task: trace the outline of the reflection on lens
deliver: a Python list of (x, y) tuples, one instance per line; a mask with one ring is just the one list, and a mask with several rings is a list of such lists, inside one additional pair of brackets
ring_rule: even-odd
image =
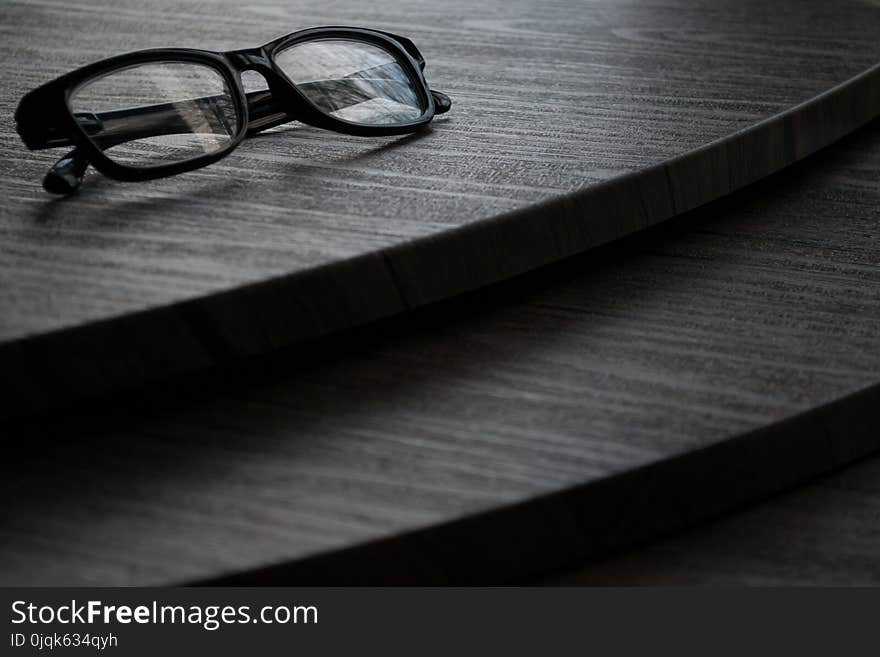
[(240, 121), (233, 96), (223, 76), (209, 65), (181, 62), (163, 62), (137, 65), (117, 70), (86, 82), (75, 90), (69, 102), (72, 113), (93, 142), (115, 162), (134, 167), (149, 167), (175, 163), (218, 152), (227, 147), (237, 132)]
[(318, 109), (336, 118), (365, 125), (392, 125), (412, 122), (422, 117), (426, 110), (426, 106), (410, 76), (392, 53), (371, 43), (345, 39), (322, 39), (296, 44), (274, 56), (276, 63), (290, 79)]

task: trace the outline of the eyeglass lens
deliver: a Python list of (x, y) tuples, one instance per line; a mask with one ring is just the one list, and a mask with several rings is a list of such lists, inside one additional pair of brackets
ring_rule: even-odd
[(186, 62), (160, 62), (129, 66), (89, 80), (75, 89), (68, 103), (74, 116), (90, 138), (113, 161), (132, 167), (148, 167), (184, 161), (223, 150), (235, 138), (240, 122), (234, 97), (224, 77), (210, 65)]
[(427, 107), (412, 79), (393, 53), (369, 42), (346, 39), (327, 39), (299, 42), (275, 54), (275, 63), (317, 108), (331, 116), (362, 125), (388, 125), (409, 123), (423, 116)]

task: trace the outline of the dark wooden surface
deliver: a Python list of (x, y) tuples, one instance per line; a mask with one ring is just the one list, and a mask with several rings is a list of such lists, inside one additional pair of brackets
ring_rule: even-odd
[(752, 507), (698, 527), (606, 559), (584, 564), (577, 568), (539, 578), (530, 582), (553, 585), (641, 585), (872, 586), (880, 585), (880, 459), (874, 457)]
[(238, 376), (220, 391), (183, 389), (138, 411), (118, 403), (81, 407), (78, 414), (6, 427), (0, 487), (6, 503), (0, 524), (0, 579), (3, 583), (134, 584), (177, 582), (504, 581), (536, 575), (664, 533), (790, 486), (880, 447), (877, 417), (880, 362), (880, 124), (874, 123), (829, 150), (746, 190), (649, 232), (500, 286), (335, 340), (253, 363), (254, 377)]
[[(706, 202), (808, 154), (862, 124), (880, 109), (880, 46), (876, 37), (880, 6), (866, 1), (709, 2), (655, 1), (440, 3), (272, 3), (139, 1), (27, 2), (11, 0), (0, 5), (2, 72), (0, 187), (0, 357), (4, 414), (15, 414), (273, 349), (294, 341), (392, 314), (501, 279), (592, 247)], [(22, 92), (76, 65), (123, 50), (162, 45), (230, 48), (258, 44), (281, 32), (320, 23), (360, 23), (407, 34), (417, 41), (428, 59), (428, 80), (454, 97), (455, 108), (426, 133), (400, 140), (366, 141), (294, 126), (251, 141), (219, 165), (169, 180), (129, 186), (93, 177), (73, 200), (49, 200), (38, 182), (56, 154), (25, 152), (14, 133), (10, 117)]]

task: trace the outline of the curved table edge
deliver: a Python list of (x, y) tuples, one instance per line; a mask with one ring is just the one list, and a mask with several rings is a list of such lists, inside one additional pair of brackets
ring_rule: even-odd
[(527, 580), (594, 559), (681, 530), (781, 492), (880, 450), (880, 437), (876, 425), (876, 409), (880, 401), (880, 383), (840, 399), (739, 436), (600, 479), (455, 520), (338, 550), (184, 584), (233, 586), (252, 585), (498, 585)]
[(146, 384), (174, 375), (200, 370), (360, 325), (504, 280), (618, 239), (736, 191), (818, 151), (880, 115), (880, 63), (834, 88), (761, 122), (667, 161), (531, 206), (356, 257), (160, 307), (5, 342), (0, 347), (0, 361), (4, 369), (2, 393), (6, 403), (0, 417), (23, 415)]

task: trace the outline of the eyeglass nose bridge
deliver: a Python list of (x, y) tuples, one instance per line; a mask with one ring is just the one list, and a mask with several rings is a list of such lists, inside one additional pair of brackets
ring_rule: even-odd
[(295, 106), (290, 103), (290, 83), (277, 72), (264, 46), (227, 52), (226, 56), (239, 75), (249, 71), (255, 72), (262, 76), (268, 84), (268, 91), (246, 93), (249, 118), (248, 133), (252, 134), (272, 126), (299, 119)]
[(257, 47), (227, 52), (227, 56), (237, 70), (241, 72), (247, 70), (254, 70), (264, 74), (270, 71), (274, 73), (270, 58), (264, 47)]
[(270, 90), (276, 94), (282, 93), (288, 89), (290, 84), (277, 70), (265, 48), (260, 47), (238, 50), (225, 53), (228, 59), (239, 74), (249, 71), (253, 71), (262, 75), (268, 84)]

